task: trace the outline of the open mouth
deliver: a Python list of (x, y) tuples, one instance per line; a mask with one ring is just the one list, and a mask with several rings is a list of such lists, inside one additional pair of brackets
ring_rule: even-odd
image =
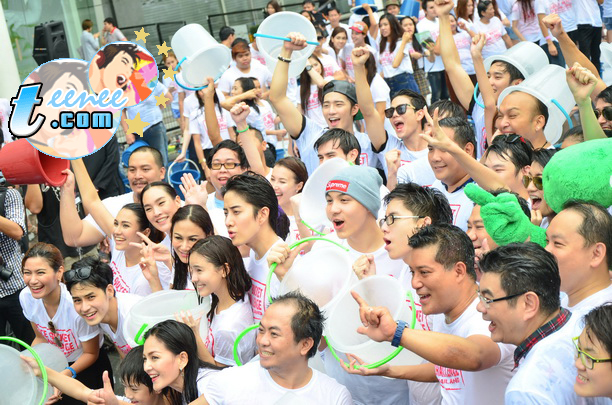
[(94, 311), (94, 312), (86, 314), (83, 315), (84, 318), (88, 320), (93, 320), (97, 314), (97, 311)]
[(37, 287), (29, 286), (30, 289), (33, 294), (35, 294), (39, 293), (43, 290), (44, 286)]
[(236, 232), (234, 232), (228, 231), (228, 235), (230, 239), (234, 239), (236, 235)]
[(336, 127), (340, 124), (340, 119), (338, 118), (329, 118), (329, 126), (333, 128)]
[(346, 221), (338, 220), (333, 220), (332, 222), (335, 230), (338, 231), (342, 228), (345, 222)]
[(423, 295), (419, 294), (419, 300), (421, 304), (422, 305), (423, 305), (428, 302), (431, 297), (431, 295), (429, 294), (425, 294)]
[(496, 329), (496, 323), (492, 321), (491, 321), (488, 328), (491, 333)]
[(152, 382), (154, 383), (159, 377), (159, 374), (149, 374), (150, 377)]
[(542, 200), (541, 198), (534, 196), (530, 196), (530, 197), (532, 204), (532, 209), (537, 209), (540, 207)]
[(118, 87), (122, 88), (123, 91), (125, 91), (127, 87), (128, 83), (127, 77), (124, 75), (118, 75), (116, 80), (117, 84)]
[(272, 352), (260, 350), (260, 357), (269, 357), (273, 356), (273, 353)]
[(396, 132), (401, 132), (405, 126), (404, 122), (400, 121), (397, 121), (393, 123), (394, 129), (395, 127)]
[(576, 378), (576, 382), (580, 384), (584, 384), (588, 382), (589, 380), (588, 378), (580, 374), (578, 374)]

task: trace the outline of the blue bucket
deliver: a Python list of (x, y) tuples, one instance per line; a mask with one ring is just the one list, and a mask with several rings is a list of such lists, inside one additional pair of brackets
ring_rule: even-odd
[[(191, 173), (194, 178), (196, 182), (200, 182), (201, 174), (195, 162), (188, 159), (184, 161), (186, 162), (177, 163), (183, 167), (179, 170), (173, 170), (173, 168), (177, 162), (173, 162), (168, 169), (168, 178), (170, 183), (174, 188), (182, 200), (184, 200), (184, 196), (181, 191), (179, 185), (183, 184), (181, 183), (181, 177), (186, 174)], [(193, 167), (193, 169), (189, 168), (190, 163)]]
[(128, 162), (130, 157), (134, 150), (138, 149), (140, 147), (145, 146), (149, 146), (149, 144), (143, 140), (142, 139), (138, 139), (132, 144), (127, 148), (126, 148), (122, 154), (121, 161), (123, 165), (123, 166), (127, 168), (129, 166)]

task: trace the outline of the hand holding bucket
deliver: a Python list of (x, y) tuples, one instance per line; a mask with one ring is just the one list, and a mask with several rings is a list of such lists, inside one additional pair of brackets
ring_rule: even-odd
[[(43, 388), (40, 400), (39, 402), (24, 402), (24, 398), (20, 397), (20, 393), (24, 390), (32, 396), (37, 392), (36, 381), (28, 377), (35, 373), (29, 366), (23, 367), (15, 367), (14, 360), (22, 363), (26, 361), (19, 358), (19, 353), (11, 347), (2, 345), (2, 351), (9, 351), (8, 355), (4, 353), (0, 356), (0, 372), (4, 371), (2, 380), (0, 378), (0, 386), (2, 389), (3, 399), (11, 403), (21, 403), (27, 405), (31, 403), (36, 404), (43, 405), (46, 401), (48, 389), (48, 378), (45, 366), (37, 352), (30, 346), (26, 343), (18, 339), (11, 337), (0, 337), (0, 341), (7, 341), (16, 343), (26, 348), (34, 358), (39, 369), (43, 382)], [(25, 386), (29, 381), (30, 387)], [(9, 368), (4, 370), (5, 365)], [(14, 399), (12, 395), (18, 396)]]
[(62, 172), (70, 167), (69, 160), (53, 157), (39, 151), (30, 144), (27, 139), (19, 139), (4, 146), (0, 152), (0, 169), (8, 182), (14, 185), (41, 184), (46, 184), (55, 187), (61, 186), (66, 181), (66, 176)]

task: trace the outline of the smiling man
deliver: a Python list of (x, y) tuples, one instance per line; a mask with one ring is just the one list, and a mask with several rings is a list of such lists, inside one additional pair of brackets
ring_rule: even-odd
[[(352, 405), (353, 401), (347, 389), (328, 376), (309, 367), (308, 360), (316, 354), (317, 347), (322, 337), (324, 317), (315, 303), (297, 292), (292, 292), (275, 299), (273, 304), (268, 308), (261, 320), (256, 339), (260, 360), (238, 367), (227, 368), (211, 377), (204, 391), (204, 396), (208, 404), (243, 404), (255, 401), (262, 404), (287, 403)], [(239, 381), (240, 387), (235, 386)]]
[(492, 340), (517, 345), (514, 354), (514, 366), (518, 368), (505, 392), (505, 405), (542, 404), (571, 405), (578, 401), (573, 386), (577, 374), (574, 365), (574, 350), (572, 338), (580, 333), (576, 327), (578, 316), (574, 316), (567, 310), (560, 307), (560, 281), (559, 270), (554, 256), (535, 243), (511, 244), (492, 250), (480, 260), (479, 265), (482, 275), (479, 286), (480, 302), (477, 308), (484, 320), (488, 321)]

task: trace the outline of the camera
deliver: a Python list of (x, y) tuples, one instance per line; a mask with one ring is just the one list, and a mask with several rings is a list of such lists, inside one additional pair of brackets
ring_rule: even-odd
[(6, 267), (3, 259), (0, 256), (0, 280), (5, 281), (5, 282), (9, 280), (13, 274), (13, 270)]

